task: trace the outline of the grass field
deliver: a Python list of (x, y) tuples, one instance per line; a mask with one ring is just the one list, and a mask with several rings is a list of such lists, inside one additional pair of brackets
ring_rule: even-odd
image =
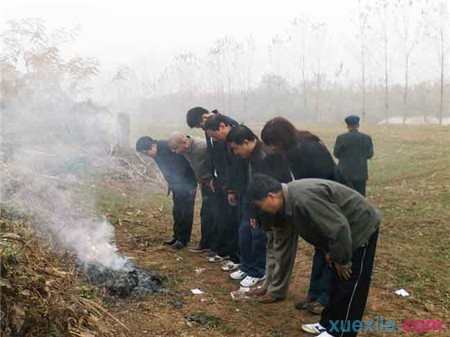
[[(429, 127), (390, 127), (371, 127), (363, 130), (372, 135), (376, 154), (370, 165), (370, 179), (368, 183), (368, 197), (384, 214), (376, 260), (374, 278), (365, 319), (373, 319), (381, 316), (386, 320), (395, 320), (399, 327), (404, 319), (436, 319), (446, 321), (449, 328), (450, 306), (450, 132), (449, 128)], [(132, 186), (119, 183), (104, 184), (98, 190), (98, 211), (108, 214), (117, 231), (117, 240), (121, 251), (134, 258), (140, 266), (158, 270), (167, 277), (170, 293), (138, 301), (120, 301), (109, 304), (111, 312), (129, 327), (129, 336), (263, 336), (279, 337), (303, 336), (299, 324), (316, 321), (317, 317), (295, 310), (293, 304), (303, 297), (307, 288), (312, 254), (312, 248), (302, 241), (299, 246), (295, 270), (288, 298), (285, 302), (266, 305), (249, 302), (233, 302), (229, 293), (238, 287), (216, 265), (208, 264), (204, 259), (185, 250), (177, 252), (162, 246), (161, 242), (171, 235), (171, 202), (162, 189), (158, 192), (141, 185)], [(304, 127), (316, 133), (332, 148), (335, 137), (343, 128), (335, 126), (321, 127), (310, 125)], [(201, 312), (218, 318), (208, 327), (187, 324), (185, 315)], [(394, 290), (404, 288), (412, 295), (407, 298), (396, 296)], [(377, 332), (365, 334), (369, 336), (397, 336), (402, 333)], [(162, 137), (170, 133), (169, 126), (155, 130), (156, 136)], [(201, 288), (206, 294), (198, 296), (189, 293), (191, 288)], [(132, 135), (151, 134), (141, 125)], [(199, 238), (198, 215), (194, 230), (194, 244)], [(450, 336), (450, 329), (440, 333), (429, 333), (430, 336)]]

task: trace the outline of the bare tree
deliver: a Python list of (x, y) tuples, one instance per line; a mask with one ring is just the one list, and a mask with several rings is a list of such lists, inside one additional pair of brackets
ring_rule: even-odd
[(409, 113), (408, 98), (410, 82), (410, 65), (412, 55), (423, 36), (424, 30), (424, 10), (428, 2), (427, 0), (395, 0), (396, 16), (396, 20), (400, 40), (400, 44), (402, 47), (402, 54), (404, 63), (403, 88), (403, 122), (405, 123)]
[(322, 119), (320, 103), (321, 99), (322, 92), (322, 88), (325, 81), (325, 75), (323, 62), (323, 58), (328, 36), (328, 28), (326, 24), (321, 22), (317, 23), (311, 23), (311, 44), (310, 48), (311, 56), (314, 60), (312, 64), (315, 92), (314, 112), (316, 117), (317, 121), (321, 121)]
[(235, 88), (236, 90), (236, 76), (239, 70), (238, 66), (239, 60), (243, 52), (243, 47), (242, 43), (229, 36), (218, 39), (215, 41), (213, 46), (209, 51), (210, 63), (218, 73), (219, 77), (218, 80), (223, 83), (218, 87), (222, 89), (222, 94), (226, 100), (225, 104), (228, 111), (233, 110), (233, 98), (232, 93)]
[(293, 29), (293, 33), (292, 31), (293, 38), (292, 38), (294, 46), (298, 51), (298, 55), (295, 53), (296, 59), (298, 56), (298, 61), (299, 65), (303, 100), (303, 112), (307, 114), (309, 109), (308, 105), (309, 101), (308, 96), (308, 91), (307, 60), (309, 37), (311, 29), (311, 23), (309, 19), (305, 17), (300, 17), (294, 19), (292, 23)]
[(361, 82), (361, 89), (362, 95), (361, 108), (362, 118), (365, 119), (366, 117), (366, 99), (367, 95), (366, 91), (367, 73), (367, 67), (368, 45), (368, 33), (370, 28), (369, 21), (369, 17), (371, 13), (371, 7), (366, 4), (364, 0), (358, 0), (358, 7), (357, 34), (360, 44), (360, 50)]
[[(84, 58), (76, 56), (68, 59), (62, 56), (61, 51), (63, 46), (75, 41), (79, 31), (79, 27), (69, 28), (61, 28), (51, 31), (46, 26), (44, 21), (40, 19), (23, 19), (18, 21), (13, 20), (8, 22), (6, 28), (0, 35), (0, 42), (3, 47), (0, 56), (1, 72), (5, 74), (10, 84), (14, 82), (14, 93), (30, 84), (39, 81), (51, 90), (60, 90), (77, 100), (81, 94), (91, 91), (87, 84), (98, 74), (99, 62), (93, 58)], [(8, 95), (12, 94), (12, 88), (7, 88), (2, 75), (2, 89), (9, 90)]]
[(383, 76), (384, 92), (384, 116), (387, 123), (389, 122), (390, 112), (390, 47), (391, 39), (390, 37), (392, 1), (388, 0), (378, 0), (375, 6), (376, 17), (376, 21), (379, 25), (380, 29), (379, 36), (382, 45), (383, 61), (383, 68), (384, 72)]
[(251, 92), (253, 83), (254, 72), (255, 62), (255, 57), (256, 47), (254, 37), (250, 36), (243, 41), (242, 46), (242, 53), (239, 67), (243, 69), (239, 73), (242, 75), (240, 76), (241, 82), (240, 86), (242, 94), (243, 102), (243, 114), (247, 113), (249, 100), (249, 96)]
[(427, 18), (428, 34), (436, 46), (439, 68), (439, 109), (438, 114), (439, 122), (442, 126), (444, 112), (445, 92), (445, 78), (446, 64), (448, 52), (448, 32), (450, 20), (449, 19), (449, 13), (447, 1), (441, 0), (431, 10)]

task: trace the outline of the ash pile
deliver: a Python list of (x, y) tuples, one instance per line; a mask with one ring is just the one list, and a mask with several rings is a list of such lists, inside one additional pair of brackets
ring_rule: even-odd
[(128, 263), (124, 268), (117, 270), (96, 264), (89, 264), (84, 267), (84, 272), (88, 281), (95, 286), (105, 289), (109, 295), (122, 298), (131, 297), (142, 297), (159, 293), (165, 292), (163, 277), (153, 271), (147, 271), (139, 268), (131, 263)]

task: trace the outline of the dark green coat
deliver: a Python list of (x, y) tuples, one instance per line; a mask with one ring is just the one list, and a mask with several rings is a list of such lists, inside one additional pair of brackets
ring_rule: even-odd
[(344, 134), (342, 134), (337, 137), (334, 149), (334, 156), (339, 160), (338, 164), (338, 168), (345, 178), (351, 181), (363, 181), (368, 179), (368, 169), (367, 160), (373, 157), (373, 145), (371, 137), (356, 130), (352, 130)]
[(284, 205), (284, 214), (287, 220), (297, 226), (299, 234), (303, 239), (316, 247), (320, 248), (327, 252), (336, 263), (345, 264), (351, 261), (353, 251), (367, 243), (371, 236), (379, 227), (381, 219), (381, 213), (373, 206), (359, 193), (343, 185), (330, 180), (318, 179), (301, 179), (283, 185)]

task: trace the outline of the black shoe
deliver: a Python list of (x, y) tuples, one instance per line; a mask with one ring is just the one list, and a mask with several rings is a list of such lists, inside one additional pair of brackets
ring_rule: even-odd
[(295, 304), (295, 308), (298, 310), (307, 310), (308, 306), (312, 301), (312, 300), (308, 298), (306, 299), (305, 299), (296, 303)]
[(171, 245), (171, 247), (177, 250), (179, 250), (185, 247), (185, 245), (180, 241), (176, 241), (175, 243)]
[(171, 239), (166, 241), (164, 241), (164, 245), (170, 245), (170, 246), (174, 244), (177, 240), (174, 238)]
[(190, 248), (189, 251), (193, 253), (204, 253), (209, 251), (209, 249), (198, 246), (199, 247)]

